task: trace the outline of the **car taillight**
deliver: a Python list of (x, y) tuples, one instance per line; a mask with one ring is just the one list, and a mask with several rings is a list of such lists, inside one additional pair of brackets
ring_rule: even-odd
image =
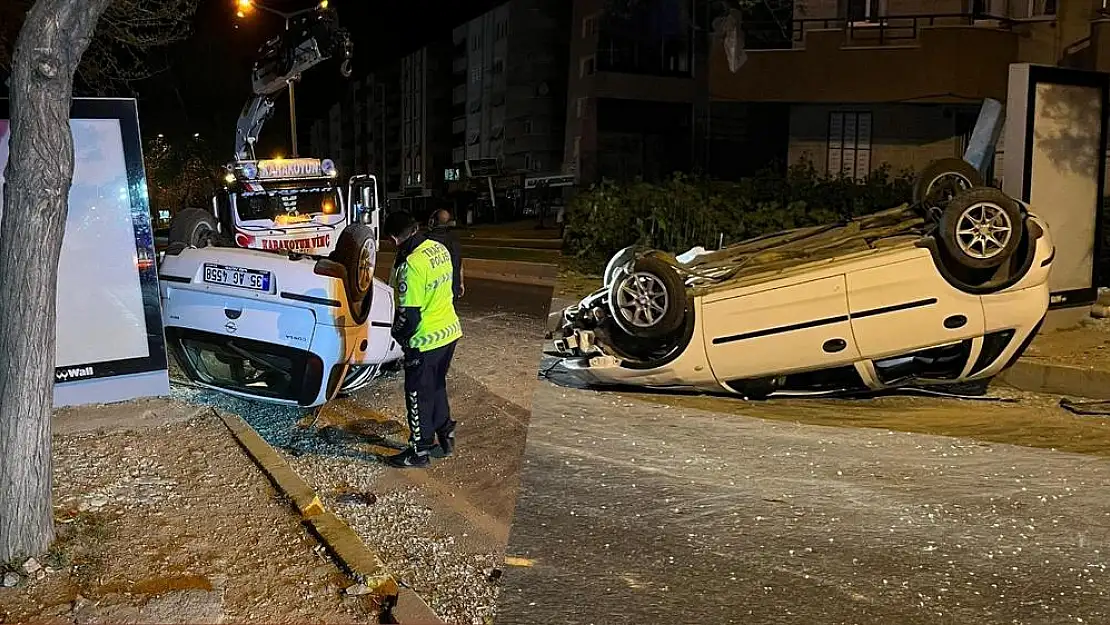
[(254, 241), (254, 237), (240, 232), (235, 235), (235, 240), (236, 244), (240, 247), (246, 248), (251, 246)]

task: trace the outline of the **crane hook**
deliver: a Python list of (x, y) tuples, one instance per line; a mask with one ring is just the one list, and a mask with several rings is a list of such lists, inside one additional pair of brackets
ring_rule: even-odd
[(350, 59), (345, 59), (342, 63), (340, 67), (340, 71), (341, 75), (345, 78), (349, 78), (352, 73), (351, 63)]

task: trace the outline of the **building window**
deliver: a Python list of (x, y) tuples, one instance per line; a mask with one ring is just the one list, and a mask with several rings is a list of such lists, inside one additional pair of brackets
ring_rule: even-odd
[(494, 75), (501, 74), (504, 70), (504, 61), (501, 59), (494, 59), (492, 67), (492, 71)]
[(480, 82), (482, 77), (482, 66), (475, 66), (471, 72), (471, 78), (472, 82), (476, 84)]
[(831, 112), (829, 118), (827, 166), (827, 174), (834, 176), (841, 175), (857, 179), (862, 179), (869, 175), (871, 170), (872, 116), (870, 112)]
[(580, 77), (584, 78), (595, 73), (595, 57), (592, 55), (581, 59), (580, 64)]
[(596, 14), (587, 16), (583, 19), (582, 26), (582, 39), (589, 39), (595, 36), (598, 31), (598, 18)]
[(581, 119), (585, 116), (587, 100), (587, 98), (583, 97), (579, 97), (576, 101), (576, 110), (577, 118)]
[(886, 9), (887, 0), (842, 0), (845, 11), (845, 16), (848, 21), (853, 22), (859, 22), (876, 21), (887, 13)]
[(481, 47), (481, 35), (479, 34), (474, 36), (471, 40), (471, 51), (478, 51)]
[(580, 156), (581, 142), (581, 136), (575, 136), (573, 142), (573, 148), (572, 159), (575, 163), (579, 160)]
[(527, 135), (531, 135), (533, 132), (533, 123), (531, 119), (526, 119), (528, 120), (524, 120), (522, 134)]

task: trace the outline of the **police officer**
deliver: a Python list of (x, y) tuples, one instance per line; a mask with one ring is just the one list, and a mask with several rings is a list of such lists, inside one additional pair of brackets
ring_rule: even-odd
[(433, 213), (428, 225), (427, 238), (431, 239), (444, 245), (448, 250), (451, 256), (453, 267), (453, 280), (454, 292), (456, 301), (464, 295), (465, 291), (462, 272), (461, 243), (457, 235), (451, 230), (454, 223), (450, 212), (444, 209), (439, 209)]
[(384, 233), (398, 246), (391, 281), (395, 293), (396, 311), (392, 335), (404, 349), (405, 395), (411, 445), (404, 451), (386, 459), (388, 464), (400, 468), (428, 466), (433, 452), (438, 446), (439, 456), (450, 456), (454, 448), (455, 421), (451, 420), (446, 385), (446, 377), (458, 339), (462, 336), (459, 319), (454, 308), (453, 265), (449, 251), (441, 244), (419, 234), (416, 220), (408, 212), (394, 212), (386, 217), (383, 227)]

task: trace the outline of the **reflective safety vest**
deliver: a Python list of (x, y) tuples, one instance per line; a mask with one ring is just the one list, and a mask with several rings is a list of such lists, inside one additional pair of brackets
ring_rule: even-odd
[(408, 346), (424, 353), (444, 346), (462, 337), (460, 321), (454, 308), (453, 275), (452, 259), (447, 248), (436, 241), (427, 238), (411, 252), (395, 270), (391, 281), (394, 288), (397, 306), (404, 308), (419, 308), (420, 320), (415, 333)]

